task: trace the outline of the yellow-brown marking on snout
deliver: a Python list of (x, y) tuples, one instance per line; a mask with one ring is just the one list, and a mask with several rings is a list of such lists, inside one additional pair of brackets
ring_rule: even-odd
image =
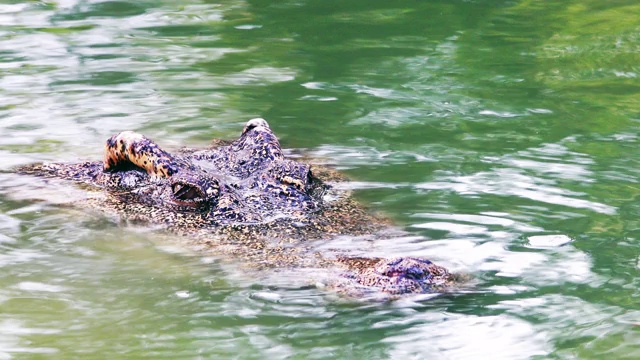
[(129, 163), (143, 169), (151, 176), (168, 178), (178, 170), (174, 160), (170, 154), (159, 148), (157, 144), (142, 135), (132, 131), (125, 131), (111, 137), (107, 140), (105, 145), (104, 166), (104, 171), (112, 171), (124, 164)]

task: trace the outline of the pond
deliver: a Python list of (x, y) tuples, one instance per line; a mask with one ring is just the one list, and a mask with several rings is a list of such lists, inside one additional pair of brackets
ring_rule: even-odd
[[(171, 1), (16, 0), (0, 3), (0, 306), (0, 359), (204, 358), (265, 359), (483, 359), (563, 359), (640, 358), (639, 270), (640, 266), (640, 85), (640, 5), (633, 1), (570, 0), (561, 2), (472, 0), (432, 1), (241, 1), (175, 0)], [(46, 161), (74, 161), (100, 158), (105, 139), (123, 129), (139, 131), (167, 147), (204, 146), (213, 138), (236, 138), (245, 122), (255, 116), (267, 119), (285, 147), (318, 159), (347, 174), (357, 199), (407, 231), (407, 236), (368, 243), (344, 242), (372, 254), (421, 256), (473, 277), (474, 289), (425, 301), (406, 299), (388, 303), (354, 302), (338, 299), (315, 287), (271, 286), (234, 269), (233, 260), (224, 262), (179, 248), (170, 236), (141, 225), (122, 224), (106, 216), (79, 210), (68, 204), (74, 195), (71, 188), (48, 194), (35, 191), (7, 172), (18, 165)]]

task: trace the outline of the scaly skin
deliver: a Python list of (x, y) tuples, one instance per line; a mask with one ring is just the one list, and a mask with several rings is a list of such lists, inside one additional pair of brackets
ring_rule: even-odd
[(340, 175), (330, 170), (310, 165), (285, 158), (277, 138), (264, 119), (253, 119), (246, 124), (239, 139), (202, 150), (184, 149), (172, 155), (144, 136), (130, 131), (125, 131), (108, 138), (103, 161), (74, 164), (29, 165), (18, 169), (18, 173), (66, 179), (91, 185), (106, 192), (106, 198), (90, 199), (79, 205), (117, 214), (123, 219), (163, 224), (171, 231), (185, 236), (188, 243), (202, 251), (235, 256), (258, 268), (297, 267), (324, 268), (338, 275), (330, 278), (327, 284), (338, 292), (357, 297), (376, 292), (394, 296), (445, 291), (455, 282), (455, 276), (428, 260), (410, 257), (389, 259), (356, 257), (343, 254), (321, 254), (310, 249), (310, 241), (327, 239), (337, 235), (371, 235), (389, 226), (384, 221), (369, 214), (346, 193), (335, 190), (326, 183), (341, 179)]
[(456, 276), (448, 272), (448, 270), (431, 262), (430, 260), (412, 257), (386, 258), (337, 257), (336, 261), (346, 266), (350, 270), (342, 273), (340, 278), (331, 285), (338, 291), (353, 295), (359, 288), (360, 294), (365, 294), (374, 289), (391, 295), (420, 294), (440, 291), (444, 291), (451, 286)]

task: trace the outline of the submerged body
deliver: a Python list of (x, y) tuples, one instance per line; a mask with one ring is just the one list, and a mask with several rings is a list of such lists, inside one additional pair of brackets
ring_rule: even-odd
[(37, 164), (19, 168), (18, 173), (71, 180), (86, 184), (102, 191), (105, 196), (87, 199), (82, 205), (116, 214), (123, 219), (164, 225), (170, 230), (181, 235), (200, 250), (238, 256), (253, 266), (274, 268), (297, 267), (322, 268), (337, 276), (328, 276), (328, 285), (345, 294), (383, 293), (393, 296), (444, 291), (456, 278), (446, 270), (425, 259), (406, 257), (389, 259), (350, 256), (346, 254), (330, 255), (314, 251), (309, 244), (339, 235), (371, 235), (387, 227), (387, 223), (369, 214), (345, 193), (336, 190), (327, 184), (340, 178), (336, 172), (300, 162), (285, 158), (277, 138), (264, 119), (253, 119), (248, 122), (237, 140), (229, 142), (219, 141), (210, 148), (201, 150), (184, 149), (172, 154), (140, 134), (128, 131), (117, 134), (106, 141), (104, 161), (73, 164)]

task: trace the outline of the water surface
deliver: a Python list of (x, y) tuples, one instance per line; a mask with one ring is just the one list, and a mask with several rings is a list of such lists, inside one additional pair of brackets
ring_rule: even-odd
[(284, 146), (314, 157), (348, 174), (357, 199), (394, 220), (409, 235), (371, 243), (348, 238), (340, 246), (375, 256), (420, 255), (475, 277), (474, 291), (423, 301), (409, 299), (386, 304), (344, 302), (314, 287), (289, 286), (286, 276), (273, 287), (236, 269), (232, 261), (203, 257), (176, 246), (175, 239), (138, 225), (127, 225), (64, 205), (78, 191), (71, 187), (41, 194), (19, 178), (0, 177), (0, 359), (203, 358), (271, 359), (399, 358), (470, 359), (588, 359), (640, 357), (638, 269), (640, 256), (639, 115), (640, 6), (631, 1), (419, 1), (97, 1), (12, 1), (0, 5), (0, 171), (35, 161), (72, 161), (100, 158), (104, 139), (124, 128), (141, 132), (168, 147), (205, 145), (212, 137), (235, 138), (248, 118), (266, 117)]

